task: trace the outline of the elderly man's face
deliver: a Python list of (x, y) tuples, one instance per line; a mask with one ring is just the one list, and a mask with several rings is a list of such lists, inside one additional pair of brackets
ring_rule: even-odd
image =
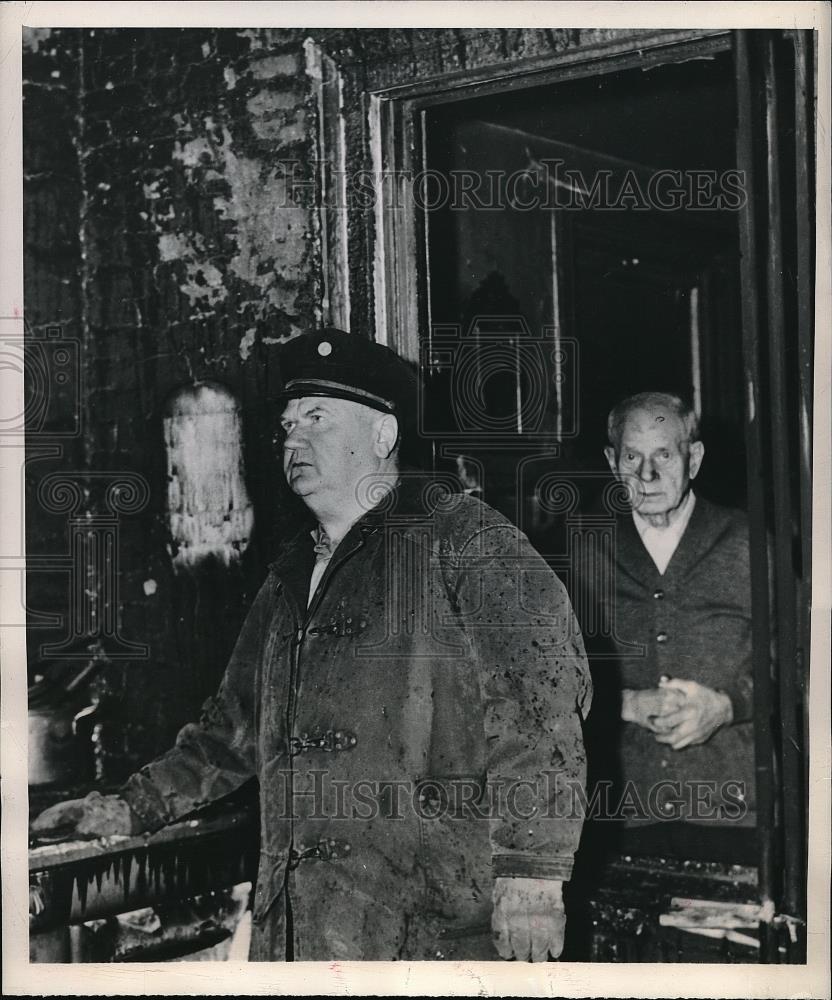
[(329, 507), (340, 502), (349, 503), (355, 499), (357, 483), (377, 469), (379, 460), (378, 425), (383, 416), (370, 408), (350, 401), (333, 398), (306, 397), (289, 401), (281, 417), (281, 423), (286, 435), (283, 446), (283, 462), (284, 474), (292, 490), (314, 508), (322, 505)]
[(637, 491), (632, 504), (643, 516), (658, 516), (670, 514), (680, 506), (688, 490), (690, 482), (698, 472), (705, 449), (701, 442), (688, 442), (684, 423), (673, 411), (660, 407), (630, 411), (624, 424), (618, 454), (610, 447), (605, 450), (610, 469)]

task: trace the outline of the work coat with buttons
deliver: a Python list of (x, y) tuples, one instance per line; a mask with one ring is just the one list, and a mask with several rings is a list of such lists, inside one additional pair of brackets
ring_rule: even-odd
[(207, 704), (200, 722), (182, 729), (174, 749), (132, 777), (122, 793), (149, 829), (167, 823), (231, 792), (252, 776), (260, 782), (261, 852), (254, 904), (253, 960), (295, 960), (490, 957), (491, 890), (495, 876), (569, 879), (581, 829), (580, 796), (586, 770), (579, 713), (589, 707), (590, 685), (581, 636), (564, 589), (521, 532), (490, 508), (469, 496), (437, 493), (424, 479), (407, 480), (352, 528), (336, 549), (308, 608), (308, 588), (314, 559), (313, 540), (304, 530), (272, 566), (244, 624), (218, 695)]

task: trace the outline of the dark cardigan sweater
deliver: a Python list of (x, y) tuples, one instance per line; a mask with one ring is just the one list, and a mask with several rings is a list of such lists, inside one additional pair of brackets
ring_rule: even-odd
[[(586, 635), (588, 649), (595, 654), (593, 665), (597, 707), (588, 720), (588, 749), (591, 772), (596, 780), (613, 780), (620, 814), (631, 823), (662, 818), (748, 825), (753, 822), (754, 786), (753, 695), (751, 665), (751, 606), (748, 528), (746, 514), (718, 506), (698, 496), (691, 519), (663, 576), (659, 573), (640, 537), (629, 512), (616, 519), (613, 575), (602, 574), (614, 583), (614, 609), (604, 600), (601, 576), (583, 582), (596, 605), (603, 601), (606, 621), (614, 623), (613, 635), (600, 642)], [(620, 691), (656, 687), (661, 675), (696, 681), (730, 695), (735, 722), (718, 730), (705, 744), (674, 751), (640, 726), (620, 721)]]

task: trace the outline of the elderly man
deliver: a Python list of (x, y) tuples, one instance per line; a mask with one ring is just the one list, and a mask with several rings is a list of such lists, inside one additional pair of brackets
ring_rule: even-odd
[[(736, 861), (743, 841), (732, 832), (753, 822), (754, 763), (753, 758), (749, 546), (746, 516), (696, 497), (691, 487), (705, 455), (695, 415), (677, 396), (648, 391), (621, 401), (609, 414), (607, 458), (611, 471), (627, 489), (631, 511), (617, 519), (612, 584), (614, 599), (613, 657), (595, 661), (597, 686), (611, 686), (615, 667), (620, 720), (617, 752), (618, 790), (609, 810), (640, 830), (625, 837), (627, 847), (697, 854), (711, 850)], [(595, 740), (611, 742), (611, 732), (595, 733)], [(609, 595), (596, 594), (597, 599), (609, 601)]]
[(283, 465), (288, 484), (309, 509), (311, 523), (280, 553), (247, 618), (217, 696), (206, 705), (200, 724), (185, 726), (172, 750), (136, 773), (117, 797), (93, 796), (48, 810), (35, 824), (43, 831), (73, 815), (85, 835), (159, 828), (233, 791), (252, 776), (260, 781), (261, 853), (253, 909), (252, 958), (262, 960), (505, 958), (541, 960), (560, 954), (564, 925), (561, 885), (570, 875), (581, 824), (564, 797), (565, 783), (583, 781), (584, 761), (579, 712), (590, 696), (582, 641), (563, 588), (521, 533), (476, 498), (441, 491), (397, 467), (402, 421), (415, 406), (412, 375), (393, 351), (331, 328), (299, 337), (284, 349)]

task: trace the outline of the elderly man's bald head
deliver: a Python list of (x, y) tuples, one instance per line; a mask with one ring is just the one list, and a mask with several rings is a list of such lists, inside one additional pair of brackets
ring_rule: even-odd
[(607, 434), (609, 443), (618, 455), (620, 450), (622, 431), (629, 415), (635, 411), (655, 412), (657, 416), (661, 416), (663, 411), (677, 417), (684, 427), (684, 438), (688, 444), (699, 441), (699, 422), (694, 410), (679, 396), (663, 392), (642, 392), (623, 399), (610, 411), (607, 421)]

